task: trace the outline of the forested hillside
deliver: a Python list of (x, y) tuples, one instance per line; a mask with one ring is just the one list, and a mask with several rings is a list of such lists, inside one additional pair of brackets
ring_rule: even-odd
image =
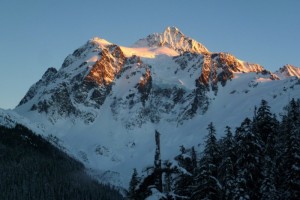
[(120, 193), (108, 186), (102, 185), (92, 179), (85, 173), (83, 164), (77, 161), (55, 147), (40, 136), (36, 135), (24, 126), (17, 124), (15, 128), (7, 128), (0, 125), (0, 199), (15, 200), (55, 200), (53, 199), (62, 200), (84, 200), (82, 199), (91, 200), (97, 199), (106, 200), (114, 200), (123, 199)]

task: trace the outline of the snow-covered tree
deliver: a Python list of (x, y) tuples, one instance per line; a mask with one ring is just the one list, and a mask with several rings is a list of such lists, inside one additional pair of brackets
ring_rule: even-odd
[(234, 186), (235, 177), (235, 173), (234, 164), (236, 160), (236, 156), (234, 146), (234, 140), (232, 132), (230, 127), (226, 126), (225, 135), (225, 137), (221, 139), (220, 143), (221, 157), (221, 163), (219, 167), (219, 178), (222, 185), (222, 199), (228, 200), (233, 198), (233, 193), (235, 185)]
[(270, 110), (270, 106), (269, 106), (267, 101), (266, 100), (262, 100), (260, 106), (257, 111), (253, 119), (253, 132), (261, 139), (264, 144), (266, 144), (270, 134), (274, 134), (276, 126), (276, 119), (273, 118), (273, 115)]
[(282, 150), (283, 152), (280, 157), (279, 170), (282, 174), (282, 177), (278, 177), (282, 184), (280, 184), (281, 193), (282, 193), (290, 199), (300, 199), (300, 101), (292, 99), (289, 104), (286, 108), (286, 113), (283, 117), (281, 128), (281, 135), (284, 135), (281, 137), (282, 143)]
[(202, 158), (200, 160), (199, 168), (196, 175), (195, 179), (196, 183), (196, 187), (192, 195), (191, 199), (212, 199), (210, 200), (216, 199), (220, 199), (221, 193), (221, 187), (220, 183), (218, 179), (218, 169), (220, 162), (220, 150), (217, 142), (216, 135), (216, 131), (213, 123), (210, 123), (207, 128), (208, 132), (208, 137), (207, 135), (205, 147)]
[(265, 200), (271, 200), (269, 199), (275, 200), (279, 199), (275, 181), (275, 174), (276, 170), (275, 167), (275, 163), (269, 156), (265, 156), (262, 166), (262, 179), (260, 187), (260, 199)]
[(235, 190), (234, 199), (259, 199), (259, 183), (261, 175), (261, 165), (260, 167), (261, 159), (261, 142), (253, 132), (252, 125), (252, 121), (247, 117), (242, 123), (240, 127), (237, 128), (236, 132), (237, 152), (238, 158), (235, 164), (237, 168), (236, 183)]

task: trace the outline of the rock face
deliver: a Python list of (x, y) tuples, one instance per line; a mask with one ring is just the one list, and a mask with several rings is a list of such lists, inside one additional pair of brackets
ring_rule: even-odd
[(119, 72), (121, 70), (126, 59), (119, 46), (105, 42), (99, 38), (95, 38), (83, 46), (76, 50), (66, 58), (59, 71), (53, 68), (48, 69), (40, 80), (30, 88), (28, 92), (18, 105), (18, 107), (22, 107), (26, 103), (30, 105), (30, 110), (33, 111), (44, 112), (49, 116), (49, 120), (55, 123), (56, 119), (62, 117), (69, 117), (71, 116), (80, 117), (87, 123), (92, 122), (96, 116), (94, 113), (85, 111), (85, 109), (79, 109), (80, 105), (89, 108), (89, 107), (98, 109), (104, 103), (106, 96), (111, 92), (112, 83)]

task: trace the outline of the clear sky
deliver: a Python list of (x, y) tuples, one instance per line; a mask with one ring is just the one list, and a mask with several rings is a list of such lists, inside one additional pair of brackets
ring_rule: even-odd
[(25, 94), (31, 85), (39, 80), (48, 67), (54, 67), (59, 69), (65, 57), (92, 37), (97, 36), (117, 44), (127, 46), (153, 32), (161, 32), (168, 26), (176, 26), (186, 35), (191, 37), (203, 44), (212, 52), (230, 52), (239, 59), (260, 64), (269, 70), (275, 71), (287, 63), (300, 67), (300, 0), (294, 0), (203, 0), (188, 0), (184, 1), (174, 0), (109, 0), (105, 1), (79, 0), (0, 0), (0, 108), (14, 108)]

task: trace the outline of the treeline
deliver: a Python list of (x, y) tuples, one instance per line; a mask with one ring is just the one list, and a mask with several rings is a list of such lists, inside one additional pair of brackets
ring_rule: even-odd
[(77, 161), (55, 147), (40, 136), (36, 135), (24, 126), (16, 124), (15, 128), (7, 128), (0, 125), (0, 199), (15, 200), (73, 200), (94, 200), (98, 199), (105, 200), (114, 200), (123, 199), (119, 192), (109, 186), (103, 185), (93, 180), (85, 173), (83, 164)]
[(139, 176), (135, 169), (129, 186), (128, 199), (140, 200), (155, 195), (160, 199), (177, 200), (189, 199), (194, 200), (199, 200), (203, 199), (212, 200), (216, 199), (233, 200), (243, 200), (254, 199), (271, 200), (300, 199), (300, 100), (296, 100), (292, 99), (284, 109), (284, 114), (278, 119), (271, 111), (267, 101), (262, 100), (258, 109), (256, 108), (252, 119), (246, 118), (234, 132), (230, 127), (226, 127), (225, 133), (223, 138), (217, 140), (216, 135), (216, 130), (212, 122), (207, 127), (208, 134), (205, 141), (205, 146), (203, 152), (197, 153), (194, 148), (188, 149), (182, 146), (180, 148), (180, 154), (175, 157), (173, 161), (161, 161), (156, 150), (154, 165), (153, 167), (149, 167)]

